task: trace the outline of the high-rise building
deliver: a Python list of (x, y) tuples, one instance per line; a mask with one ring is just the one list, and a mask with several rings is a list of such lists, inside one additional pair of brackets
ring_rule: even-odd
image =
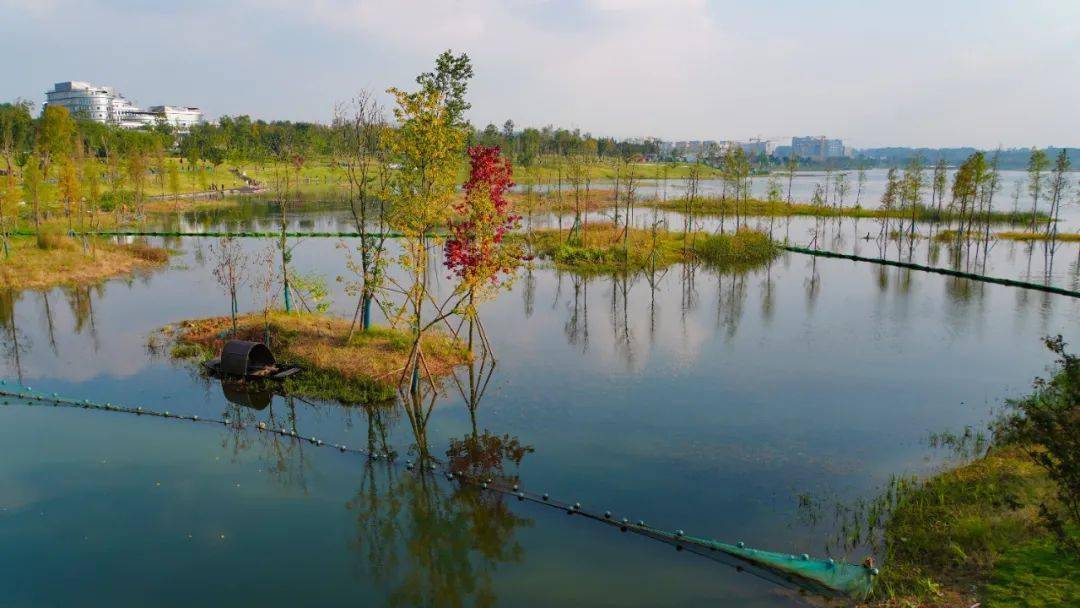
[(753, 139), (747, 142), (739, 142), (735, 144), (742, 149), (745, 154), (752, 157), (757, 157), (762, 155), (767, 156), (772, 155), (775, 149), (775, 145), (772, 141), (761, 139)]
[(792, 152), (794, 156), (802, 158), (809, 158), (813, 160), (822, 161), (831, 158), (839, 158), (845, 156), (845, 149), (841, 139), (829, 139), (824, 136), (819, 136), (815, 137), (792, 137)]
[(163, 123), (168, 124), (181, 132), (186, 132), (194, 125), (202, 122), (202, 111), (195, 107), (153, 106), (146, 110), (139, 108), (110, 86), (100, 86), (80, 81), (67, 81), (54, 84), (54, 89), (46, 92), (46, 105), (55, 105), (65, 107), (72, 113), (97, 122), (115, 125), (126, 128), (139, 128)]

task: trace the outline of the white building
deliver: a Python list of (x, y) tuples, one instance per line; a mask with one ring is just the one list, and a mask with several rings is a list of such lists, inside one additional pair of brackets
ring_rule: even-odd
[(202, 122), (202, 113), (200, 109), (196, 107), (170, 106), (162, 105), (160, 106), (151, 106), (148, 111), (161, 117), (166, 123), (180, 131), (187, 131), (193, 126)]
[(141, 109), (116, 91), (113, 87), (96, 85), (80, 81), (68, 81), (55, 84), (53, 90), (46, 92), (46, 105), (57, 105), (67, 108), (72, 114), (80, 115), (97, 122), (115, 125), (125, 128), (138, 128), (152, 126), (161, 123), (168, 124), (181, 132), (186, 132), (194, 125), (202, 122), (202, 113), (197, 107), (153, 106), (146, 110)]
[(106, 123), (113, 123), (118, 122), (114, 114), (114, 106), (125, 100), (110, 87), (98, 87), (85, 82), (69, 81), (54, 84), (54, 90), (46, 92), (47, 104), (51, 104), (65, 107), (73, 114), (81, 114), (94, 121)]

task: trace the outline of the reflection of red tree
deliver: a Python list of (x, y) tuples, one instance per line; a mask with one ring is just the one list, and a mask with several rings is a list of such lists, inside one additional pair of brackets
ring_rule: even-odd
[(499, 436), (485, 431), (482, 433), (469, 435), (461, 439), (451, 440), (447, 453), (449, 468), (456, 474), (461, 474), (471, 477), (493, 477), (506, 478), (505, 468), (508, 463), (512, 463), (515, 468), (519, 465), (526, 454), (534, 451), (533, 447), (522, 445), (518, 438), (506, 434)]

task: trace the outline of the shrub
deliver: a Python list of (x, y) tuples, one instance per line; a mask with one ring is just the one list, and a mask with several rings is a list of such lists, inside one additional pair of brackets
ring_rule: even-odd
[(128, 250), (137, 257), (143, 260), (154, 263), (166, 263), (169, 259), (169, 254), (167, 250), (151, 246), (143, 242), (136, 242), (127, 246)]
[(37, 237), (37, 246), (43, 250), (53, 250), (70, 249), (74, 247), (73, 241), (69, 238), (60, 233), (41, 231)]
[(999, 441), (1023, 445), (1033, 460), (1046, 471), (1056, 485), (1057, 505), (1046, 501), (1040, 507), (1041, 516), (1065, 547), (1080, 555), (1080, 540), (1074, 532), (1080, 528), (1080, 357), (1065, 352), (1066, 345), (1060, 335), (1045, 339), (1047, 347), (1058, 356), (1058, 369), (1050, 379), (1036, 379), (1033, 393), (1028, 397), (1010, 402), (1011, 412), (1000, 421), (995, 429), (995, 434)]

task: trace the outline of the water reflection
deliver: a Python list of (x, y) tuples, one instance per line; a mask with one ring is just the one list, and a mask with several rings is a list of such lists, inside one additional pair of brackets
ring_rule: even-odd
[(31, 347), (31, 340), (19, 328), (16, 321), (15, 304), (21, 298), (21, 293), (9, 288), (0, 292), (0, 322), (4, 329), (0, 347), (3, 351), (5, 359), (9, 362), (9, 366), (15, 370), (18, 381), (22, 384), (24, 377), (22, 361), (26, 353)]
[[(685, 584), (665, 598), (623, 596), (630, 605), (699, 600), (708, 593), (745, 592), (748, 604), (774, 595), (712, 570), (695, 570), (673, 552), (625, 551), (619, 540), (595, 540), (562, 517), (538, 519), (544, 534), (524, 532), (530, 523), (495, 496), (480, 496), (401, 465), (419, 455), (457, 469), (530, 484), (593, 506), (634, 509), (630, 515), (724, 539), (742, 539), (762, 547), (817, 553), (827, 541), (825, 532), (788, 527), (798, 517), (797, 495), (810, 494), (828, 519), (832, 496), (849, 501), (869, 496), (894, 472), (921, 470), (923, 453), (913, 448), (929, 429), (978, 425), (989, 402), (1025, 390), (1046, 363), (1038, 337), (1076, 327), (1080, 302), (1058, 296), (875, 265), (786, 253), (762, 268), (733, 273), (690, 264), (626, 275), (584, 277), (536, 265), (526, 270), (512, 292), (480, 307), (499, 358), (482, 355), (436, 389), (424, 384), (418, 398), (381, 407), (346, 408), (324, 402), (235, 394), (144, 353), (147, 335), (167, 322), (224, 313), (223, 299), (207, 287), (209, 273), (200, 259), (205, 240), (187, 238), (172, 267), (148, 281), (114, 281), (89, 289), (55, 289), (48, 293), (0, 291), (0, 343), (5, 376), (28, 376), (35, 388), (107, 401), (156, 405), (234, 421), (224, 436), (208, 435), (211, 449), (193, 454), (189, 437), (142, 418), (127, 433), (154, 445), (184, 436), (161, 454), (194, 462), (182, 472), (194, 480), (221, 473), (212, 466), (198, 469), (207, 454), (237, 461), (226, 481), (246, 481), (237, 495), (256, 486), (242, 475), (265, 477), (267, 490), (240, 506), (257, 509), (271, 495), (279, 521), (259, 524), (288, 526), (323, 534), (317, 567), (287, 570), (303, 586), (315, 587), (352, 564), (355, 586), (337, 579), (338, 600), (351, 593), (360, 603), (381, 604), (380, 587), (398, 604), (515, 603), (509, 588), (535, 580), (530, 572), (555, 570), (561, 582), (565, 546), (590, 554), (579, 572), (591, 580), (622, 581), (639, 566)], [(967, 266), (976, 251), (933, 239), (878, 242), (861, 238), (878, 227), (869, 220), (815, 223), (804, 218), (776, 219), (775, 231), (804, 243), (810, 238), (873, 256)], [(977, 252), (979, 266), (1001, 276), (1043, 273), (1043, 245), (1001, 241)], [(304, 272), (341, 273), (332, 239), (309, 239), (296, 249), (296, 266)], [(252, 432), (259, 423), (367, 448), (378, 460), (341, 455), (277, 434)], [(8, 479), (34, 479), (44, 495), (71, 494), (63, 476), (11, 459)], [(68, 444), (88, 438), (76, 411), (65, 428), (44, 426)], [(212, 484), (197, 491), (214, 514), (230, 504)], [(41, 533), (28, 543), (62, 555), (72, 546)], [(1052, 270), (1056, 282), (1077, 271), (1060, 250)], [(255, 559), (236, 559), (237, 573), (266, 576)], [(351, 316), (356, 302), (335, 292), (335, 315)], [(109, 518), (134, 514), (133, 503), (114, 503)], [(103, 572), (116, 577), (123, 564), (97, 561)], [(192, 557), (192, 575), (213, 574)], [(445, 544), (447, 554), (431, 555), (430, 543)], [(542, 595), (536, 603), (554, 603), (558, 594)], [(392, 466), (381, 454), (403, 453)], [(15, 457), (27, 451), (15, 435)], [(232, 556), (251, 558), (250, 545)], [(132, 493), (145, 499), (141, 483)]]
[(391, 606), (494, 606), (497, 602), (494, 576), (499, 565), (521, 561), (524, 549), (514, 537), (518, 529), (531, 526), (532, 522), (513, 513), (500, 493), (477, 491), (466, 486), (439, 483), (430, 473), (403, 473), (384, 461), (368, 461), (364, 466), (356, 495), (345, 505), (355, 516), (355, 537), (350, 544), (358, 559), (355, 567), (368, 573), (387, 593), (387, 604)]

